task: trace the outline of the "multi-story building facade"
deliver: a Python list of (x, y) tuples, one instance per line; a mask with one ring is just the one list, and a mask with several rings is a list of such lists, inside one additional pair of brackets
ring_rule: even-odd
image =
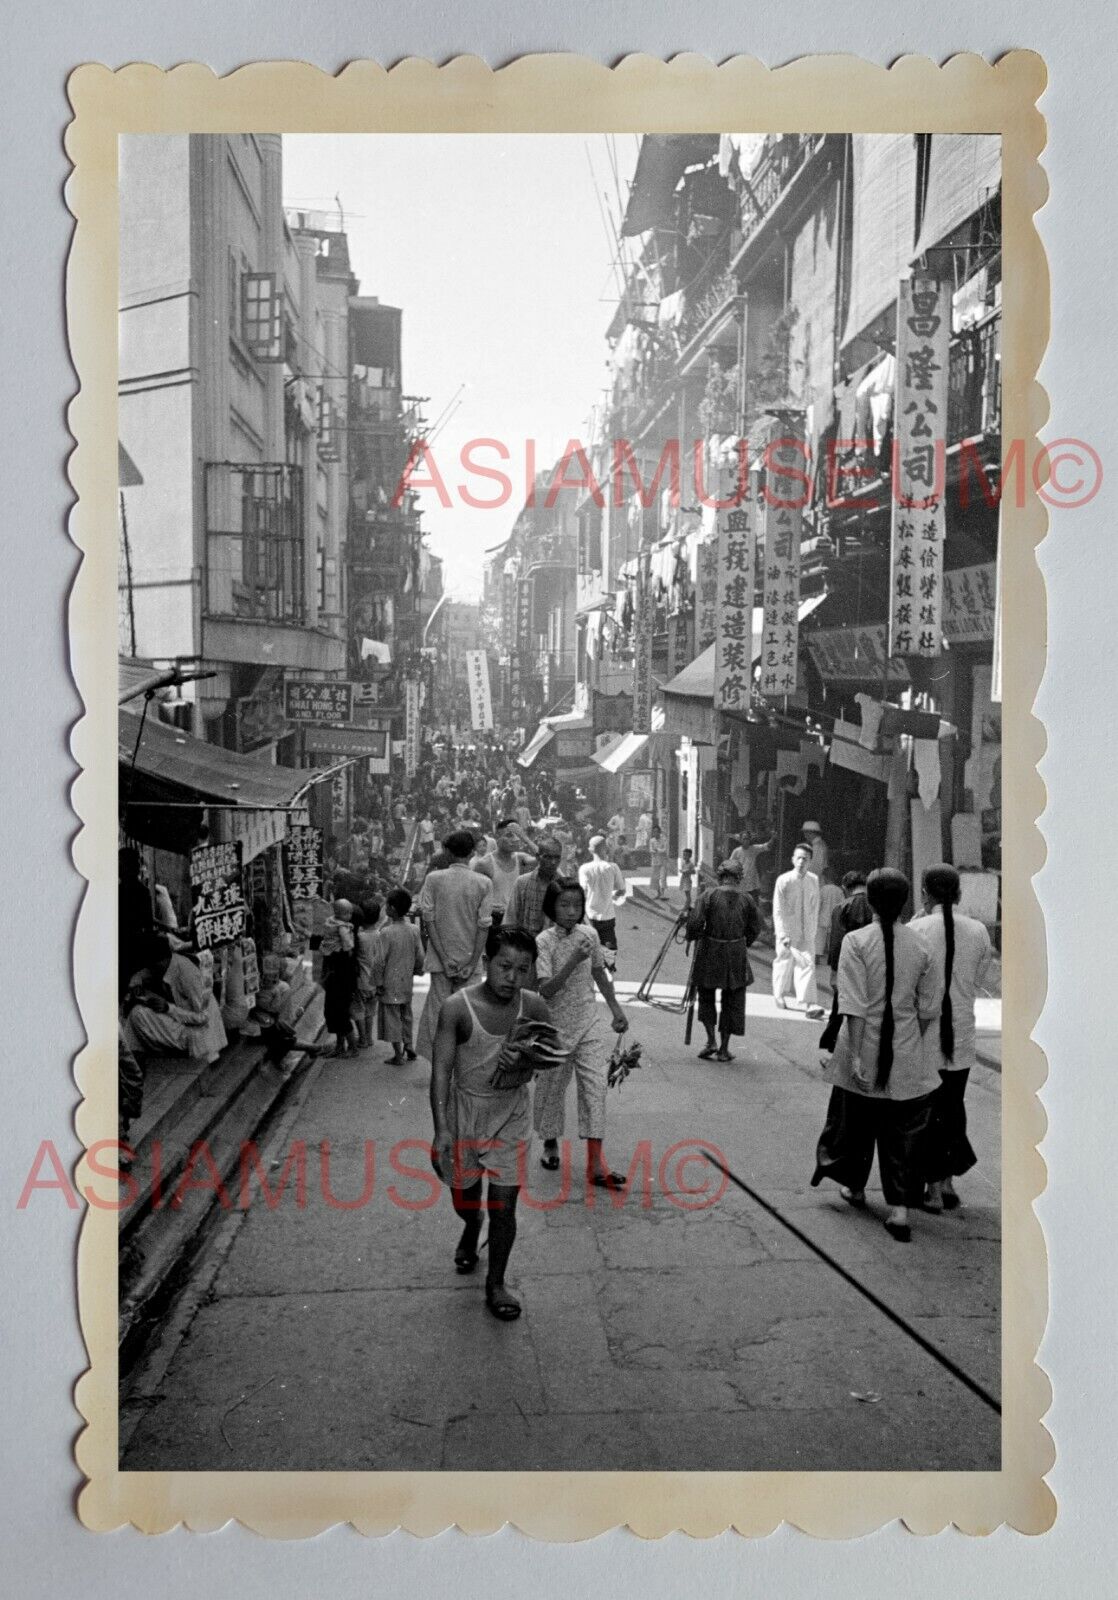
[(341, 586), (347, 500), (343, 384), (348, 299), (353, 286), (341, 232), (325, 247), (323, 235), (292, 228), (282, 205), (282, 155), (279, 135), (129, 135), (120, 142), (120, 437), (143, 482), (126, 490), (121, 569), (121, 646), (126, 656), (198, 659), (213, 671), (186, 712), (194, 731), (233, 750), (273, 749), (278, 760), (298, 764), (298, 736), (283, 722), (283, 674), (338, 675), (346, 665)]
[[(596, 424), (595, 474), (606, 496), (584, 495), (579, 518), (579, 686), (600, 735), (614, 728), (612, 702), (633, 683), (638, 614), (649, 619), (652, 676), (664, 717), (635, 739), (618, 740), (598, 756), (668, 821), (673, 849), (689, 843), (709, 865), (735, 831), (775, 832), (783, 854), (805, 816), (823, 821), (836, 866), (889, 859), (912, 869), (931, 851), (948, 860), (956, 842), (995, 867), (1000, 835), (998, 706), (992, 695), (999, 432), (1000, 237), (998, 140), (981, 136), (680, 136), (644, 138), (622, 228), (636, 255), (610, 333), (612, 382)], [(709, 568), (717, 516), (697, 491), (715, 492), (718, 469), (747, 437), (752, 493), (763, 489), (766, 445), (776, 434), (798, 439), (806, 468), (794, 612), (788, 618), (795, 682), (765, 695), (757, 672), (742, 710), (715, 705), (714, 607)], [(899, 283), (914, 270), (945, 287), (952, 318), (946, 386), (942, 634), (933, 654), (887, 656), (893, 530), (892, 475)], [(860, 756), (861, 697), (940, 720), (935, 762), (904, 735)], [(765, 655), (765, 536), (760, 536), (755, 570), (752, 665)], [(640, 469), (646, 493), (636, 495), (629, 465)]]

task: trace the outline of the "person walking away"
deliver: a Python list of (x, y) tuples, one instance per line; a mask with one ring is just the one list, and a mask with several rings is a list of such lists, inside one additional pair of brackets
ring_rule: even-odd
[(832, 918), (837, 911), (845, 902), (844, 891), (835, 884), (829, 869), (825, 869), (820, 879), (819, 904), (815, 952), (817, 962), (826, 962), (828, 958)]
[(380, 900), (373, 899), (362, 903), (357, 908), (353, 919), (355, 946), (355, 993), (353, 1009), (353, 1019), (356, 1026), (359, 1049), (369, 1048), (373, 1042), (376, 1012), (376, 987), (374, 969), (379, 942), (379, 923), (381, 912)]
[(413, 898), (405, 888), (395, 888), (386, 897), (387, 922), (379, 931), (372, 973), (375, 996), (379, 1004), (380, 1037), (394, 1048), (387, 1061), (395, 1065), (418, 1059), (413, 1046), (413, 1024), (412, 1001), (415, 977), (424, 970), (424, 952), (418, 929), (409, 919)]
[(828, 933), (827, 956), (831, 974), (832, 996), (831, 1012), (820, 1042), (820, 1048), (829, 1053), (833, 1052), (838, 1040), (842, 1020), (838, 1007), (837, 972), (842, 943), (847, 933), (869, 925), (874, 918), (866, 897), (866, 875), (859, 871), (851, 871), (844, 875), (842, 882), (843, 901), (833, 912)]
[(969, 1076), (976, 1063), (975, 998), (991, 964), (992, 949), (988, 931), (981, 922), (956, 911), (961, 892), (959, 873), (951, 865), (940, 864), (925, 870), (922, 881), (923, 914), (908, 924), (944, 972), (944, 992), (937, 1026), (929, 1030), (926, 1043), (941, 1084), (933, 1096), (926, 1152), (927, 1210), (955, 1210), (960, 1202), (952, 1181), (972, 1168), (978, 1160), (968, 1138), (964, 1096)]
[(506, 1286), (505, 1275), (516, 1235), (516, 1206), (532, 1136), (531, 1097), (528, 1077), (506, 1089), (492, 1081), (507, 1067), (515, 1068), (521, 1059), (509, 1036), (522, 1018), (549, 1021), (546, 1003), (526, 988), (536, 956), (536, 940), (522, 928), (505, 924), (488, 932), (484, 981), (447, 997), (440, 1010), (432, 1054), (430, 1101), (434, 1131), (432, 1163), (441, 1180), (450, 1188), (453, 1207), (464, 1226), (453, 1261), (460, 1275), (476, 1269), (483, 1214), (489, 1219), (485, 1305), (497, 1320), (511, 1321), (521, 1316), (522, 1306)]
[[(702, 892), (688, 917), (686, 928), (688, 941), (697, 944), (691, 979), (698, 994), (698, 1018), (706, 1033), (706, 1047), (698, 1052), (700, 1059), (730, 1062), (735, 1058), (729, 1051), (729, 1037), (745, 1035), (746, 989), (755, 979), (746, 953), (760, 932), (760, 916), (753, 898), (741, 889), (741, 872), (738, 863), (729, 858), (719, 867), (717, 887)], [(720, 990), (721, 1008), (717, 1004)]]
[(496, 823), (493, 850), (475, 857), (472, 864), (473, 870), (489, 878), (492, 886), (492, 916), (494, 925), (499, 925), (504, 919), (517, 879), (535, 866), (535, 854), (523, 838), (514, 819), (506, 818)]
[(812, 1186), (827, 1178), (840, 1183), (842, 1198), (855, 1207), (865, 1206), (865, 1191), (876, 1149), (884, 1199), (888, 1208), (884, 1227), (900, 1242), (910, 1241), (909, 1208), (922, 1202), (925, 1180), (925, 1147), (938, 1075), (924, 1047), (923, 1036), (939, 1013), (943, 989), (941, 969), (918, 934), (897, 921), (910, 893), (906, 876), (886, 867), (870, 873), (866, 894), (875, 919), (869, 926), (847, 933), (842, 943), (838, 971), (839, 1010), (845, 1023), (828, 1070), (833, 1085), (825, 1125), (819, 1140)]
[(341, 1057), (354, 1051), (354, 1028), (351, 1014), (357, 985), (355, 929), (353, 925), (355, 907), (348, 899), (340, 898), (333, 902), (332, 916), (326, 922), (320, 949), (322, 957), (322, 982), (324, 993), (324, 1018), (327, 1031), (335, 1036), (334, 1056)]
[(524, 928), (534, 936), (542, 932), (546, 921), (543, 911), (543, 901), (548, 887), (557, 875), (561, 856), (561, 846), (557, 840), (546, 834), (539, 845), (535, 870), (522, 874), (515, 883), (504, 919), (505, 925)]
[(678, 865), (680, 886), (683, 897), (683, 912), (689, 913), (692, 905), (693, 887), (695, 868), (692, 848), (685, 848), (680, 856)]
[(611, 971), (615, 970), (618, 946), (616, 932), (616, 910), (627, 900), (628, 888), (623, 874), (617, 863), (609, 859), (607, 841), (601, 834), (596, 834), (588, 841), (592, 859), (579, 868), (578, 879), (586, 897), (588, 920), (598, 936), (604, 952), (606, 963)]
[(419, 894), (419, 906), (428, 938), (425, 966), (431, 982), (420, 1023), (417, 1052), (431, 1059), (440, 1008), (447, 997), (473, 979), (485, 946), (486, 935), (492, 924), (492, 885), (489, 879), (471, 870), (469, 862), (474, 850), (474, 836), (469, 830), (462, 829), (452, 832), (443, 843), (451, 864), (445, 869), (428, 871)]
[(667, 900), (668, 874), (667, 868), (668, 844), (659, 825), (653, 824), (650, 830), (648, 847), (650, 856), (650, 891), (655, 900)]
[(610, 1049), (600, 1027), (593, 990), (596, 985), (611, 1012), (613, 1033), (622, 1034), (630, 1027), (616, 996), (597, 933), (585, 920), (586, 896), (579, 882), (559, 877), (547, 888), (543, 911), (551, 923), (537, 940), (536, 970), (539, 995), (546, 1001), (562, 1047), (569, 1054), (565, 1063), (536, 1077), (533, 1116), (535, 1133), (544, 1140), (541, 1166), (550, 1171), (560, 1167), (559, 1143), (564, 1131), (566, 1094), (573, 1074), (576, 1082), (579, 1138), (586, 1142), (586, 1184), (614, 1190), (623, 1189), (626, 1179), (611, 1171), (601, 1152), (604, 1135)]
[(774, 886), (773, 909), (774, 931), (774, 957), (772, 971), (773, 997), (778, 1008), (787, 1009), (786, 993), (794, 983), (797, 1002), (809, 1018), (823, 1017), (823, 1009), (818, 1005), (815, 972), (815, 951), (819, 904), (819, 882), (808, 869), (812, 847), (802, 843), (793, 850), (791, 870), (780, 875)]

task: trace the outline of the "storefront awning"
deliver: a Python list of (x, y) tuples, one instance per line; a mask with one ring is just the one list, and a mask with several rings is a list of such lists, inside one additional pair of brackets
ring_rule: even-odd
[[(713, 701), (715, 672), (715, 646), (711, 645), (670, 681), (662, 686), (661, 694)], [(763, 627), (763, 608), (754, 607), (752, 619), (752, 660), (754, 664), (761, 658)], [(802, 622), (820, 606), (826, 597), (825, 592), (801, 600), (798, 610), (798, 621)]]
[(220, 807), (214, 826), (215, 838), (243, 838), (246, 861), (286, 835), (288, 816), (311, 787), (329, 777), (337, 768), (300, 769), (266, 764), (257, 759), (213, 745), (148, 716), (121, 707), (118, 713), (118, 749), (122, 827), (130, 838), (183, 854), (196, 842), (206, 806)]
[(555, 736), (552, 728), (543, 722), (523, 750), (517, 756), (518, 765), (526, 769), (531, 767), (541, 752)]
[(651, 762), (663, 741), (662, 736), (665, 724), (665, 714), (662, 707), (654, 707), (652, 711), (652, 731), (650, 735), (631, 732), (622, 735), (593, 756), (593, 760), (602, 771), (612, 774), (617, 774), (638, 762), (643, 757), (646, 763)]

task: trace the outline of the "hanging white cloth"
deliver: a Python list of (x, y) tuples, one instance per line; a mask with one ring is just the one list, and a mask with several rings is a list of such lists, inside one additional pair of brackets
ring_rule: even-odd
[(858, 693), (855, 698), (861, 708), (861, 729), (858, 742), (865, 749), (875, 751), (879, 748), (879, 732), (884, 713), (884, 706), (865, 693)]

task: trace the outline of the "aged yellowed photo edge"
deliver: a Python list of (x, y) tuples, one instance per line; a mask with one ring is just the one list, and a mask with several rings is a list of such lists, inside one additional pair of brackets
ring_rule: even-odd
[[(1048, 405), (1036, 378), (1050, 328), (1048, 269), (1034, 219), (1048, 192), (1040, 160), (1046, 125), (1036, 106), (1047, 76), (1038, 55), (1015, 50), (995, 62), (962, 53), (942, 64), (906, 56), (888, 68), (845, 56), (808, 57), (773, 70), (742, 56), (717, 66), (702, 56), (628, 57), (612, 69), (573, 55), (529, 56), (496, 70), (469, 56), (438, 65), (409, 57), (388, 71), (372, 62), (353, 62), (335, 77), (300, 63), (258, 63), (219, 79), (206, 66), (79, 66), (68, 83), (74, 115), (65, 137), (72, 168), (65, 195), (76, 224), (67, 275), (67, 319), (78, 389), (67, 413), (75, 447), (66, 467), (75, 496), (68, 532), (83, 554), (68, 611), (73, 672), (86, 710), (71, 738), (80, 772), (72, 791), (80, 827), (73, 858), (86, 886), (75, 938), (75, 991), (88, 1042), (76, 1061), (77, 1129), (86, 1149), (116, 1128), (116, 755), (116, 582), (117, 138), (123, 132), (479, 132), (775, 130), (998, 132), (1003, 138), (1003, 439), (1022, 441), (1031, 460)], [(1002, 541), (1004, 774), (1005, 1070), (1003, 1081), (1003, 1467), (999, 1473), (483, 1473), (122, 1473), (117, 1469), (116, 1215), (90, 1206), (82, 1222), (78, 1258), (80, 1316), (90, 1364), (76, 1384), (80, 1519), (91, 1530), (215, 1529), (233, 1518), (267, 1537), (305, 1537), (344, 1521), (371, 1535), (399, 1528), (424, 1537), (454, 1525), (478, 1535), (510, 1523), (539, 1540), (579, 1540), (622, 1524), (650, 1539), (678, 1530), (704, 1538), (729, 1529), (761, 1536), (785, 1521), (816, 1537), (855, 1538), (898, 1518), (913, 1532), (1046, 1531), (1057, 1511), (1045, 1477), (1055, 1458), (1044, 1422), (1051, 1388), (1036, 1359), (1047, 1316), (1047, 1249), (1032, 1203), (1044, 1188), (1042, 1087), (1047, 1063), (1030, 1036), (1047, 989), (1044, 926), (1031, 881), (1045, 857), (1037, 822), (1046, 799), (1037, 768), (1046, 741), (1032, 710), (1046, 656), (1045, 593), (1034, 550), (1047, 529), (1044, 506), (1031, 492), (1023, 505), (1004, 504)], [(92, 1177), (86, 1157), (76, 1172), (79, 1187)]]

